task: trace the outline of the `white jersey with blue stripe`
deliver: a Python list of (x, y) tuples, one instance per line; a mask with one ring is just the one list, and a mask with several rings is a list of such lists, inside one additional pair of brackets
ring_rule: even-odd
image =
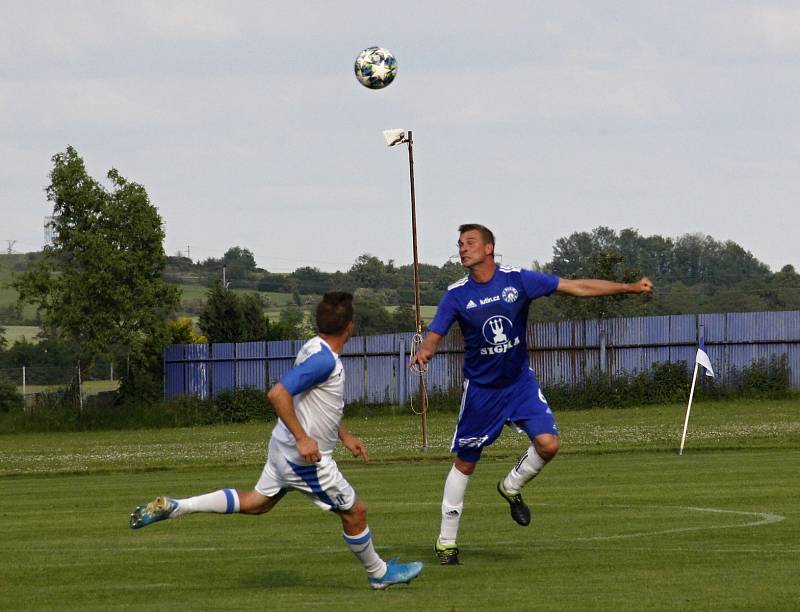
[[(281, 378), (280, 382), (293, 397), (294, 410), (299, 421), (306, 433), (317, 442), (321, 455), (331, 455), (338, 441), (338, 431), (344, 408), (344, 370), (339, 357), (321, 337), (317, 336), (305, 343), (297, 355), (294, 366), (288, 373)], [(286, 457), (295, 462), (304, 462), (297, 451), (295, 437), (280, 419), (272, 432), (272, 438), (279, 443)]]

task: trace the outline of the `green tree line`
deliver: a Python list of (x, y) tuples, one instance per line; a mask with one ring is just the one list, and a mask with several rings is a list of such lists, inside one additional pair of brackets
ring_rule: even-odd
[[(631, 227), (618, 232), (605, 226), (588, 231), (576, 232), (555, 242), (552, 261), (544, 263), (533, 261), (528, 267), (567, 278), (599, 278), (627, 282), (648, 275), (656, 284), (655, 294), (634, 299), (624, 296), (585, 300), (556, 297), (535, 302), (532, 307), (535, 320), (550, 320), (715, 312), (738, 312), (800, 309), (800, 277), (793, 266), (788, 264), (774, 273), (747, 250), (733, 241), (719, 241), (710, 236), (698, 233), (672, 238), (658, 235), (644, 236)], [(169, 258), (167, 276), (172, 279), (203, 278), (211, 285), (225, 265), (230, 287), (291, 294), (298, 305), (304, 303), (303, 296), (316, 296), (330, 290), (350, 290), (370, 305), (407, 306), (414, 303), (413, 266), (400, 266), (367, 253), (360, 255), (347, 271), (325, 272), (313, 267), (302, 267), (289, 274), (272, 273), (256, 267), (255, 258), (248, 249), (233, 246), (223, 258), (194, 263), (185, 258)], [(449, 261), (440, 266), (420, 264), (421, 304), (436, 305), (449, 284), (466, 274), (460, 264)], [(387, 331), (381, 327), (375, 333)]]

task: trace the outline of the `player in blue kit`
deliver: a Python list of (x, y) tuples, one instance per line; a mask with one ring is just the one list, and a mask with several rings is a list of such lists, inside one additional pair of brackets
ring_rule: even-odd
[(355, 455), (368, 462), (367, 450), (363, 442), (347, 430), (342, 421), (344, 405), (344, 371), (339, 355), (353, 331), (353, 297), (350, 293), (332, 292), (324, 295), (315, 313), (319, 335), (306, 342), (299, 352), (292, 370), (270, 389), (268, 396), (279, 418), (271, 436), (266, 464), (252, 492), (228, 488), (185, 499), (174, 499), (163, 496), (135, 508), (130, 518), (130, 528), (137, 529), (165, 519), (173, 519), (194, 512), (260, 514), (268, 513), (291, 489), (302, 492), (321, 508), (338, 514), (342, 523), (344, 541), (366, 570), (369, 583), (374, 589), (384, 589), (392, 585), (409, 582), (418, 576), (423, 566), (422, 562), (399, 563), (395, 560), (384, 561), (375, 550), (366, 518), (366, 506), (340, 471), (332, 455), (338, 440)]
[(445, 482), (440, 533), (435, 545), (435, 551), (442, 565), (459, 565), (459, 552), (456, 542), (467, 485), (484, 448), (496, 440), (506, 424), (528, 434), (531, 444), (505, 478), (496, 484), (499, 494), (508, 502), (512, 519), (522, 526), (530, 524), (530, 510), (521, 497), (521, 490), (559, 451), (559, 433), (550, 407), (529, 364), (526, 336), (528, 309), (532, 300), (555, 293), (581, 297), (650, 292), (654, 286), (647, 277), (631, 284), (595, 279), (569, 280), (538, 272), (497, 265), (494, 260), (495, 237), (488, 228), (477, 224), (466, 224), (459, 227), (459, 257), (470, 274), (450, 285), (441, 300), (424, 341), (409, 363), (424, 369), (453, 323), (458, 321), (464, 338), (464, 387), (459, 415), (451, 446), (456, 458)]

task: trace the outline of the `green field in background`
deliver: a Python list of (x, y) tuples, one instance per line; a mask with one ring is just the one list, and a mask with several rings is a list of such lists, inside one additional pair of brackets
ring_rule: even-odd
[(15, 342), (22, 339), (23, 337), (27, 340), (33, 342), (37, 341), (36, 335), (41, 331), (41, 328), (37, 326), (27, 326), (5, 325), (5, 334), (4, 334), (9, 346)]

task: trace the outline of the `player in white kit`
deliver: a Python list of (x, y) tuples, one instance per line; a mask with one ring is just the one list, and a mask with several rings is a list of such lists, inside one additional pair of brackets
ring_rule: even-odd
[(407, 583), (418, 576), (423, 566), (422, 562), (399, 563), (394, 560), (384, 561), (375, 550), (366, 518), (366, 506), (340, 471), (332, 455), (338, 440), (355, 455), (368, 462), (367, 450), (362, 440), (350, 433), (342, 423), (344, 404), (344, 372), (339, 355), (353, 331), (353, 297), (347, 292), (326, 293), (316, 310), (316, 321), (319, 335), (308, 341), (299, 352), (292, 370), (270, 389), (268, 396), (279, 418), (270, 438), (267, 461), (253, 491), (239, 491), (228, 488), (185, 499), (177, 499), (161, 496), (149, 503), (138, 506), (131, 515), (130, 527), (137, 529), (162, 520), (196, 512), (262, 514), (272, 509), (289, 490), (301, 491), (321, 508), (338, 514), (342, 522), (345, 543), (362, 563), (372, 588), (383, 589), (398, 583)]

